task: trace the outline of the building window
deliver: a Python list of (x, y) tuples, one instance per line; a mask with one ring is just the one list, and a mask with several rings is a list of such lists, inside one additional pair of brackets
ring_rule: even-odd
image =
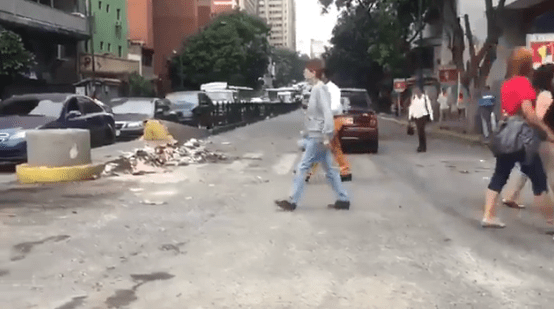
[(122, 46), (118, 46), (118, 56), (121, 57), (122, 57)]
[(104, 50), (104, 42), (101, 41), (100, 44), (100, 50)]
[(121, 18), (121, 9), (117, 9), (116, 13), (117, 17), (117, 20), (120, 20)]
[(106, 12), (108, 12), (109, 14), (110, 10), (110, 6), (108, 3), (106, 6)]
[(99, 1), (98, 4), (99, 11), (100, 10), (102, 9), (102, 1)]
[(107, 48), (108, 46), (108, 51), (111, 52), (111, 43), (108, 43)]

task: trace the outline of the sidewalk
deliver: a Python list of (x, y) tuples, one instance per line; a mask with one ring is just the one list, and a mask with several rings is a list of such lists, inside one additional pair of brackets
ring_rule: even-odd
[[(450, 120), (441, 122), (436, 121), (432, 122), (428, 125), (428, 133), (432, 135), (434, 134), (462, 139), (462, 140), (474, 143), (485, 145), (483, 141), (482, 135), (478, 134), (471, 134), (467, 133), (467, 124), (466, 120), (462, 120), (458, 121), (454, 120)], [(394, 115), (380, 114), (379, 117), (384, 120), (388, 121), (392, 121), (402, 125), (408, 125), (407, 116), (400, 116), (398, 117)]]

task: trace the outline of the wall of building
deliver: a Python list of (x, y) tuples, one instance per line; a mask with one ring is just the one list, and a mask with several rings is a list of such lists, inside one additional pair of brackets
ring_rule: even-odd
[(212, 12), (213, 4), (214, 0), (198, 0), (198, 23), (199, 29), (208, 25), (212, 17)]
[(271, 28), (271, 33), (269, 38), (269, 42), (272, 46), (286, 48), (292, 50), (296, 50), (296, 27), (295, 0), (259, 0), (258, 5), (258, 15), (265, 20)]
[[(127, 0), (90, 0), (92, 13), (94, 17), (94, 52), (97, 54), (109, 53), (117, 57), (127, 58), (128, 48), (128, 35), (127, 12)], [(90, 42), (86, 50), (90, 53)]]
[(162, 79), (163, 84), (159, 86), (162, 93), (169, 90), (168, 59), (173, 58), (173, 51), (180, 51), (185, 37), (196, 33), (198, 29), (198, 4), (197, 0), (167, 0), (163, 1), (153, 1), (153, 7), (154, 29), (154, 71), (157, 76)]
[(152, 0), (127, 0), (127, 12), (128, 34), (128, 39), (135, 41), (142, 41), (148, 49), (154, 47), (154, 40), (153, 15)]

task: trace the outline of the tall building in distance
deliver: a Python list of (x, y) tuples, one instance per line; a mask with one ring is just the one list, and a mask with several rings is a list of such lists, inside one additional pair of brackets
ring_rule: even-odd
[(321, 58), (325, 51), (325, 45), (326, 45), (324, 41), (311, 39), (310, 42), (310, 58), (314, 59), (317, 58)]
[(258, 15), (258, 0), (238, 0), (238, 5), (240, 8), (242, 10), (246, 12), (251, 15)]
[(281, 48), (285, 48), (296, 51), (296, 25), (295, 0), (258, 0), (258, 15), (266, 21), (271, 28), (271, 32), (269, 40), (270, 44), (273, 46)]

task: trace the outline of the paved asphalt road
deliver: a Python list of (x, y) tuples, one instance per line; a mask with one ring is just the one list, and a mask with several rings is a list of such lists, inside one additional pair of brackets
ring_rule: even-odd
[[(300, 111), (210, 138), (210, 149), (223, 151), (238, 158), (230, 162), (182, 167), (165, 174), (108, 178), (76, 184), (12, 187), (2, 190), (0, 201), (0, 308), (50, 308), (54, 309), (107, 308), (512, 308), (551, 308), (554, 301), (554, 242), (545, 223), (532, 208), (524, 211), (501, 209), (500, 215), (509, 224), (505, 230), (485, 230), (479, 227), (484, 191), (492, 172), (493, 159), (486, 149), (453, 141), (430, 139), (426, 154), (416, 154), (416, 139), (405, 135), (405, 128), (390, 122), (380, 121), (381, 149), (377, 155), (350, 155), (355, 178), (347, 186), (352, 198), (351, 211), (335, 211), (325, 208), (334, 198), (321, 174), (308, 185), (302, 204), (294, 213), (279, 212), (272, 202), (289, 194), (292, 178), (292, 170), (300, 155), (296, 145), (302, 120)], [(530, 189), (526, 189), (524, 202), (531, 203)], [(144, 205), (144, 200), (166, 203), (162, 205)]]

